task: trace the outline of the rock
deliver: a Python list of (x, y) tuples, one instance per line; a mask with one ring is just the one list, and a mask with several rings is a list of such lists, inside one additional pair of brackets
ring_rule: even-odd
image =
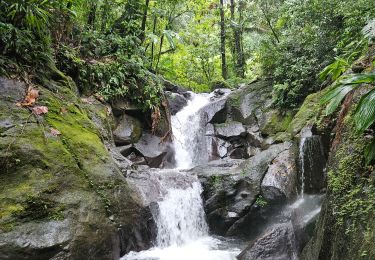
[[(123, 150), (127, 150), (123, 147), (122, 147), (123, 149), (117, 149), (117, 147), (109, 146), (107, 146), (109, 152), (112, 158), (122, 173), (126, 175), (127, 170), (134, 164), (128, 159), (126, 157), (123, 153), (122, 155)], [(132, 146), (128, 146), (130, 150), (131, 147)]]
[(259, 148), (263, 146), (262, 145), (264, 141), (260, 133), (259, 132), (253, 133), (255, 132), (249, 132), (248, 130), (248, 133), (246, 137), (246, 141), (249, 147), (255, 147)]
[(228, 139), (232, 137), (236, 137), (245, 136), (247, 133), (245, 128), (242, 124), (242, 123), (231, 121), (223, 124), (215, 124), (215, 135), (223, 139)]
[(266, 200), (276, 202), (274, 203), (290, 202), (294, 199), (297, 194), (298, 181), (296, 160), (296, 156), (292, 148), (282, 152), (273, 160), (271, 165), (270, 165), (261, 185), (262, 195)]
[(152, 135), (148, 133), (144, 133), (138, 143), (134, 144), (134, 148), (145, 158), (148, 165), (153, 168), (159, 168), (162, 164), (166, 162), (167, 156), (172, 157), (172, 148), (170, 147), (170, 143), (162, 142), (162, 139), (156, 136)]
[[(0, 237), (0, 250), (1, 248), (0, 255), (1, 259), (29, 259), (34, 255), (38, 257), (32, 259), (51, 259), (68, 245), (70, 240), (73, 238), (73, 230), (70, 229), (70, 224), (68, 220), (58, 221), (52, 221), (37, 223), (26, 223), (22, 228), (16, 227), (13, 232), (6, 233)], [(10, 241), (14, 241), (13, 248), (12, 250), (10, 247), (7, 253), (6, 248), (1, 246), (7, 245)], [(15, 254), (14, 249), (16, 247), (19, 251)]]
[(260, 194), (260, 188), (263, 177), (267, 170), (270, 163), (278, 154), (287, 149), (291, 145), (288, 143), (271, 146), (268, 150), (262, 152), (247, 160), (235, 160), (229, 159), (211, 162), (207, 165), (203, 166), (198, 166), (190, 171), (197, 174), (204, 188), (203, 196), (205, 201), (205, 210), (207, 214), (208, 223), (211, 229), (215, 234), (224, 235), (233, 224), (240, 218), (249, 212), (256, 199)]
[(244, 159), (249, 158), (249, 155), (247, 153), (247, 149), (244, 147), (239, 147), (234, 149), (230, 152), (229, 157), (233, 159)]
[[(10, 122), (11, 127), (2, 128), (0, 138), (0, 199), (1, 203), (0, 224), (0, 259), (117, 259), (130, 250), (140, 250), (149, 248), (154, 237), (147, 215), (147, 208), (143, 207), (138, 196), (128, 185), (121, 171), (102, 141), (102, 131), (111, 131), (108, 127), (97, 127), (101, 120), (94, 122), (90, 113), (98, 113), (97, 118), (104, 118), (108, 111), (104, 105), (92, 104), (95, 108), (88, 112), (87, 108), (90, 104), (84, 104), (68, 86), (58, 83), (59, 95), (41, 86), (34, 86), (41, 92), (36, 105), (48, 106), (48, 113), (38, 118), (31, 116), (29, 110), (15, 105), (25, 94), (26, 84), (0, 77), (0, 122)], [(52, 127), (61, 133), (56, 136), (50, 134)], [(110, 136), (109, 132), (104, 135)]]
[(176, 93), (182, 95), (187, 99), (189, 99), (191, 94), (185, 89), (184, 88), (173, 83), (165, 79), (162, 79), (165, 91), (170, 91), (168, 92)]
[(277, 134), (278, 133), (287, 131), (290, 124), (293, 118), (293, 114), (292, 112), (282, 113), (278, 110), (274, 109), (269, 109), (264, 112), (260, 117), (259, 115), (259, 121), (258, 121), (262, 134), (269, 136), (272, 136)]
[(120, 116), (124, 114), (125, 113), (140, 113), (142, 109), (138, 106), (137, 106), (133, 103), (132, 103), (125, 99), (117, 99), (113, 101), (112, 101), (111, 105), (113, 112), (115, 116)]
[(169, 92), (165, 92), (169, 105), (169, 107), (171, 115), (174, 115), (178, 113), (182, 108), (186, 106), (188, 102), (186, 98), (183, 95), (175, 93)]
[(226, 89), (222, 89), (223, 94), (211, 97), (211, 101), (208, 105), (203, 108), (201, 112), (206, 115), (205, 116), (206, 120), (204, 121), (211, 123), (224, 123), (226, 120), (227, 115), (226, 106), (226, 101), (228, 96), (230, 92), (230, 90)]
[(260, 81), (247, 85), (231, 93), (228, 98), (227, 104), (230, 116), (232, 120), (240, 122), (246, 125), (253, 126), (258, 125), (259, 117), (263, 114), (262, 112), (264, 109), (269, 107), (272, 101), (272, 85), (267, 81)]
[(114, 140), (117, 145), (126, 145), (130, 144), (135, 143), (139, 140), (142, 134), (142, 130), (141, 123), (136, 119), (130, 116), (124, 114), (119, 118), (118, 123), (116, 128), (113, 132)]
[(259, 238), (250, 244), (237, 258), (240, 260), (255, 260), (253, 259), (262, 260), (297, 260), (298, 256), (296, 250), (295, 240), (293, 227), (291, 223), (286, 223), (282, 224), (278, 224), (271, 227)]

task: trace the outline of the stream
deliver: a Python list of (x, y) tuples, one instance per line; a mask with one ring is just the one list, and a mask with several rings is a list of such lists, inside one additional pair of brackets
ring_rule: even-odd
[[(247, 241), (238, 239), (217, 236), (211, 235), (206, 219), (202, 197), (203, 190), (197, 176), (186, 171), (198, 165), (203, 165), (209, 162), (211, 145), (206, 136), (207, 115), (201, 112), (213, 99), (214, 94), (197, 94), (191, 93), (191, 97), (186, 106), (172, 118), (172, 126), (174, 138), (173, 143), (175, 154), (175, 169), (152, 169), (153, 185), (158, 186), (159, 196), (156, 208), (153, 213), (157, 229), (156, 240), (152, 249), (139, 252), (131, 252), (120, 259), (125, 260), (177, 260), (192, 260), (235, 260), (246, 246)], [(285, 215), (287, 219), (291, 218), (292, 212), (297, 211), (301, 222), (308, 222), (320, 213), (321, 196), (315, 195), (304, 196), (304, 183), (302, 189), (296, 201), (282, 209), (280, 215)], [(290, 242), (293, 248), (293, 255), (283, 259), (298, 259), (297, 247), (295, 241), (295, 237), (292, 237)], [(143, 196), (147, 199), (150, 187), (143, 187)], [(266, 225), (270, 227), (278, 224), (271, 221)], [(304, 138), (300, 147), (301, 151), (307, 138)], [(306, 177), (302, 173), (302, 178)]]

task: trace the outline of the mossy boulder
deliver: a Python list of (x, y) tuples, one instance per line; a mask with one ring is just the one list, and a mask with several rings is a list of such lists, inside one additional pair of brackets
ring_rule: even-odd
[[(109, 136), (110, 127), (105, 126), (104, 122), (108, 116), (106, 107), (97, 103), (91, 104), (84, 102), (71, 90), (65, 85), (58, 83), (59, 88), (50, 90), (40, 86), (35, 87), (41, 92), (36, 106), (48, 106), (48, 112), (44, 115), (34, 115), (29, 108), (15, 106), (16, 102), (22, 99), (27, 86), (21, 82), (0, 78), (0, 255), (1, 259), (116, 259), (128, 251), (146, 248), (150, 240), (147, 224), (141, 221), (142, 216), (149, 213), (141, 207), (139, 198), (128, 186), (124, 178), (111, 157), (103, 143)], [(110, 125), (113, 120), (106, 122)]]
[(272, 101), (272, 86), (269, 81), (263, 80), (243, 86), (237, 90), (232, 92), (229, 96), (227, 101), (227, 105), (230, 117), (234, 121), (240, 122), (245, 125), (258, 125), (259, 120), (265, 110), (270, 108)]

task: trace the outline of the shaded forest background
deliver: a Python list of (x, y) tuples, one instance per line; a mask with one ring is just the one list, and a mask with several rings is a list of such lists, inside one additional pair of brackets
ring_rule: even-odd
[(125, 96), (147, 109), (153, 109), (161, 103), (162, 77), (195, 91), (208, 91), (219, 86), (234, 87), (243, 82), (248, 82), (259, 77), (271, 77), (274, 87), (274, 106), (285, 109), (297, 108), (308, 94), (318, 90), (321, 85), (317, 75), (331, 63), (341, 73), (367, 49), (369, 39), (363, 36), (362, 30), (375, 15), (375, 2), (371, 0), (257, 0), (250, 1), (234, 0), (159, 0), (102, 0), (98, 1), (78, 0), (0, 0), (0, 75), (23, 77), (27, 81), (42, 84), (49, 78), (70, 82), (71, 78), (83, 93), (96, 93), (107, 100)]

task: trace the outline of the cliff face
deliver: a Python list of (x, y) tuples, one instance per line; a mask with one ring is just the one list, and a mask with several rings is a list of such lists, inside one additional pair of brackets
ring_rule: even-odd
[(48, 83), (48, 89), (40, 86), (33, 86), (40, 94), (33, 108), (15, 105), (24, 98), (27, 88), (26, 84), (13, 80), (0, 78), (0, 253), (0, 259), (118, 259), (120, 255), (127, 251), (147, 248), (151, 241), (151, 235), (147, 221), (149, 212), (142, 206), (136, 193), (129, 188), (119, 168), (104, 143), (110, 144), (112, 123), (110, 109), (94, 99), (80, 99), (72, 86), (52, 81)]
[(304, 249), (301, 259), (375, 259), (375, 253), (374, 246), (375, 240), (375, 223), (373, 220), (375, 216), (375, 177), (371, 167), (365, 167), (364, 150), (365, 146), (369, 141), (368, 137), (356, 134), (353, 119), (353, 113), (362, 93), (358, 91), (353, 94), (348, 96), (344, 102), (332, 133), (334, 137), (331, 141), (330, 155), (327, 167), (328, 179), (327, 195), (315, 231), (313, 238)]

